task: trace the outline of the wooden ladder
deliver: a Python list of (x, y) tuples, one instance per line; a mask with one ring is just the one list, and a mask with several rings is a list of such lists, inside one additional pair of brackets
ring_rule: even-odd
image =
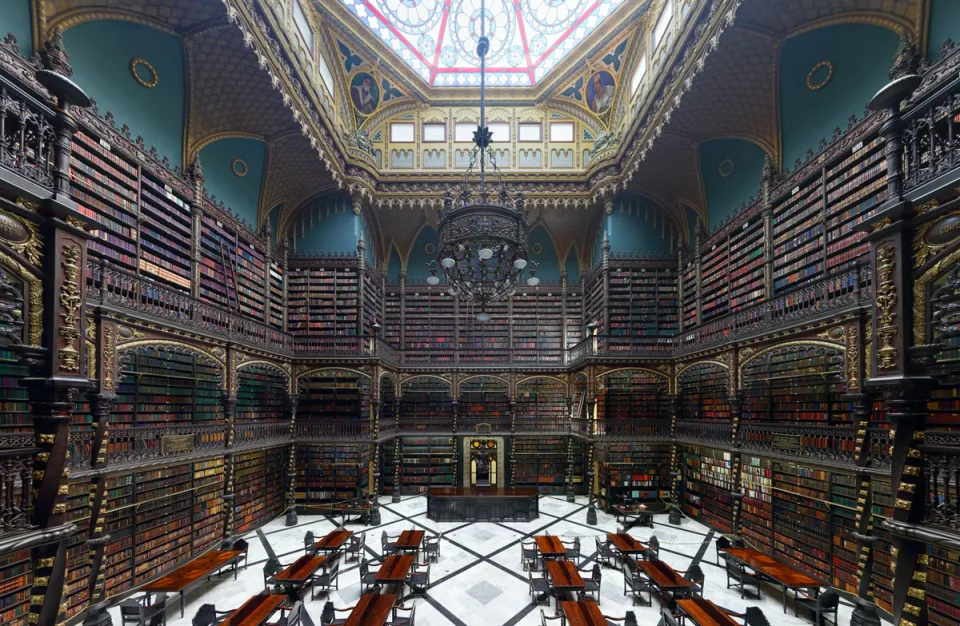
[(236, 267), (235, 262), (230, 250), (226, 247), (225, 243), (220, 241), (220, 249), (221, 261), (224, 274), (224, 285), (227, 293), (228, 303), (228, 308), (235, 311), (239, 311), (239, 305), (236, 287)]

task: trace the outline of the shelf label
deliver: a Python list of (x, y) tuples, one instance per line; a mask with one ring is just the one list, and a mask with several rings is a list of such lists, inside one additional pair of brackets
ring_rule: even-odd
[(855, 144), (852, 148), (852, 153), (856, 153), (857, 152), (863, 148), (863, 141), (859, 141), (859, 142)]
[(99, 144), (105, 149), (109, 151), (113, 150), (112, 149), (111, 145), (105, 140), (101, 138), (100, 140), (99, 138)]
[(774, 450), (779, 450), (797, 452), (802, 451), (801, 436), (799, 435), (773, 434), (772, 437), (772, 446)]
[(169, 193), (172, 193), (173, 191), (171, 187), (168, 184), (164, 183), (163, 186), (164, 190)]
[(161, 454), (167, 454), (193, 451), (195, 447), (195, 435), (168, 435), (161, 438)]
[(800, 186), (795, 186), (791, 191), (791, 195), (796, 195), (800, 190)]

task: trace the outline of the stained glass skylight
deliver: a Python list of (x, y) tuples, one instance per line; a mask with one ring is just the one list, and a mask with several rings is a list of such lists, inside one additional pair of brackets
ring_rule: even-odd
[[(479, 60), (476, 54), (476, 42), (480, 32), (481, 0), (339, 0), (427, 83), (436, 86), (479, 86)], [(487, 84), (495, 86), (533, 86), (540, 80), (614, 11), (625, 0), (485, 0), (486, 32), (490, 40), (490, 50), (487, 57)]]

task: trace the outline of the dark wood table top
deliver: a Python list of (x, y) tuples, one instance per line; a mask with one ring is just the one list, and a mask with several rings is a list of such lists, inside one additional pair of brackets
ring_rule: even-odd
[(790, 589), (805, 588), (815, 588), (823, 586), (823, 582), (791, 566), (781, 562), (758, 550), (750, 548), (731, 548), (721, 549), (737, 560), (754, 570), (772, 579), (781, 585)]
[(301, 584), (306, 582), (320, 567), (324, 566), (327, 560), (328, 556), (315, 556), (308, 555), (299, 557), (296, 561), (274, 577), (275, 583), (292, 583)]
[(265, 623), (269, 617), (282, 606), (287, 596), (275, 594), (271, 595), (261, 594), (252, 597), (227, 617), (219, 626), (259, 626)]
[(182, 591), (197, 581), (225, 565), (243, 553), (242, 551), (232, 550), (214, 550), (194, 559), (173, 571), (140, 588), (144, 592), (178, 592)]
[(419, 549), (425, 535), (425, 531), (421, 530), (405, 530), (400, 535), (396, 542), (396, 547), (401, 550), (412, 550)]
[(566, 549), (563, 545), (559, 537), (555, 536), (538, 536), (535, 538), (539, 552), (545, 556), (564, 556), (566, 553)]
[(669, 565), (658, 559), (653, 559), (648, 561), (640, 561), (636, 563), (637, 567), (643, 571), (651, 581), (655, 585), (663, 591), (668, 591), (673, 590), (682, 591), (689, 588), (694, 584), (690, 581), (685, 579)]
[(545, 566), (553, 584), (558, 589), (581, 590), (586, 586), (576, 566), (572, 561), (564, 560), (551, 560), (546, 562)]
[(314, 548), (318, 550), (327, 551), (339, 549), (353, 535), (352, 531), (341, 529), (336, 529), (327, 534), (324, 538), (314, 543)]
[(376, 582), (384, 584), (398, 583), (402, 583), (405, 579), (414, 561), (414, 555), (391, 555), (384, 560), (375, 578)]
[(386, 623), (397, 600), (397, 594), (379, 594), (369, 593), (363, 595), (357, 603), (346, 622), (346, 626), (382, 626)]
[(533, 496), (539, 496), (539, 490), (535, 488), (480, 488), (430, 487), (428, 493), (429, 496), (440, 497), (473, 497), (480, 498), (497, 497), (502, 498), (521, 497), (525, 498)]
[(731, 616), (726, 613), (712, 601), (702, 598), (678, 599), (677, 604), (692, 621), (699, 626), (740, 626), (737, 622), (733, 620)]
[(592, 600), (578, 601), (561, 601), (561, 606), (566, 618), (567, 626), (607, 626), (607, 621), (601, 612), (597, 603)]
[(627, 554), (632, 554), (641, 553), (646, 550), (646, 547), (630, 535), (625, 533), (615, 534), (613, 533), (606, 535), (615, 548), (622, 553)]

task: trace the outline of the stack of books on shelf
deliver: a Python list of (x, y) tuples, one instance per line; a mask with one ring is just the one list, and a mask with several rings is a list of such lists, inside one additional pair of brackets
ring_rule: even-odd
[(295, 485), (295, 497), (298, 505), (305, 505), (345, 501), (364, 495), (368, 487), (369, 464), (372, 457), (372, 444), (297, 444), (296, 456), (297, 460), (297, 475)]
[(513, 486), (538, 488), (543, 493), (563, 494), (565, 487), (567, 441), (563, 438), (518, 438), (511, 440), (511, 454)]
[(701, 321), (704, 322), (723, 315), (729, 312), (730, 302), (729, 250), (727, 240), (721, 240), (703, 251), (701, 265)]
[(668, 501), (670, 496), (670, 471), (671, 445), (658, 443), (646, 444), (633, 442), (596, 444), (595, 457), (598, 465), (600, 489), (609, 503), (621, 502), (624, 498), (655, 505), (659, 500)]
[(729, 399), (728, 382), (729, 378), (727, 369), (715, 364), (708, 363), (693, 366), (683, 371), (678, 378), (678, 393), (680, 397), (681, 418), (686, 419), (706, 419), (727, 420), (731, 418)]
[(452, 437), (402, 437), (400, 441), (401, 463), (401, 494), (408, 495), (426, 492), (431, 486), (448, 487), (455, 483), (456, 466), (455, 461), (455, 450), (456, 440)]
[(444, 420), (452, 431), (453, 414), (452, 409), (451, 386), (448, 382), (438, 378), (428, 377), (418, 377), (403, 383), (399, 404), (400, 416), (400, 422), (404, 430), (417, 429), (425, 429), (434, 425), (440, 420)]
[(566, 420), (567, 406), (564, 384), (560, 381), (549, 378), (534, 378), (517, 384), (516, 407), (516, 419), (517, 429), (521, 430), (524, 423), (539, 424), (541, 428), (561, 429), (566, 427)]
[(767, 554), (771, 554), (773, 550), (772, 470), (770, 461), (762, 458), (744, 455), (741, 459), (741, 476), (743, 497), (741, 509), (741, 529), (745, 540)]
[(244, 532), (261, 525), (282, 513), (285, 488), (284, 473), (287, 457), (286, 448), (280, 447), (237, 455), (234, 459), (234, 481), (235, 485), (234, 522), (237, 532)]

